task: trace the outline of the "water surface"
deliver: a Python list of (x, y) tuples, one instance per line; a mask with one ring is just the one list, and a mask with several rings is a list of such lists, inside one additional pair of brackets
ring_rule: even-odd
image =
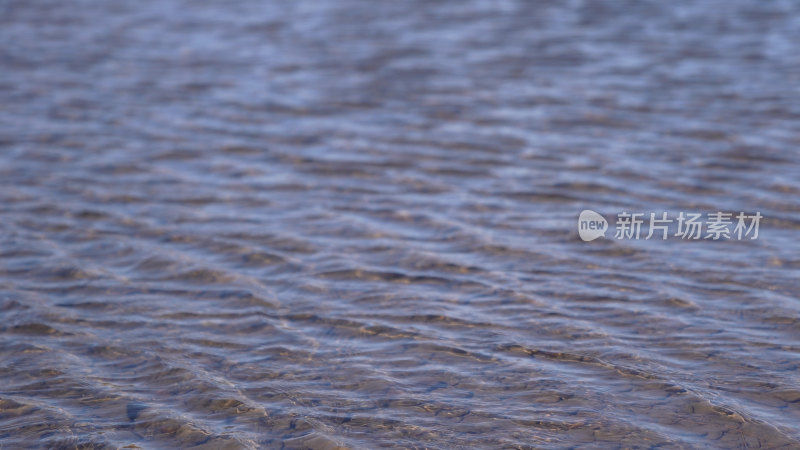
[[(0, 4), (0, 446), (198, 448), (311, 447), (702, 447), (797, 448), (800, 444), (800, 158), (800, 3), (792, 1), (487, 1), (435, 2), (299, 1), (295, 2), (219, 1), (9, 1)], [(760, 239), (715, 241), (578, 239), (575, 220), (584, 208), (612, 217), (620, 211), (762, 212)]]

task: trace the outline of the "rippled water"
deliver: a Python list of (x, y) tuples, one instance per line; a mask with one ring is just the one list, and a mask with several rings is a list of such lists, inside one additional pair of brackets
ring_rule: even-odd
[[(799, 447), (800, 443), (800, 158), (800, 3), (793, 1), (498, 1), (432, 2), (300, 1), (296, 2), (72, 1), (0, 1), (0, 445), (186, 447), (480, 447), (537, 446)], [(621, 211), (760, 211), (764, 216), (758, 240), (579, 240), (575, 219), (584, 208), (612, 216)]]

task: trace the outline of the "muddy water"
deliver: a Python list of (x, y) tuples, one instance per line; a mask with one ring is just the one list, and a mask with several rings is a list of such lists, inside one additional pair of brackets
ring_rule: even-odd
[[(9, 1), (0, 2), (0, 446), (92, 447), (203, 448), (378, 446), (439, 447), (564, 446), (800, 447), (800, 158), (800, 3), (792, 1), (482, 1), (114, 2)], [(579, 240), (575, 219), (586, 208), (611, 218), (620, 211), (760, 212), (764, 216), (758, 240)]]

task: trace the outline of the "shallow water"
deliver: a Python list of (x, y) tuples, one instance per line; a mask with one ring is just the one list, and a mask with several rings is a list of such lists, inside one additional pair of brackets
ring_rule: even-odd
[[(800, 3), (792, 1), (571, 1), (369, 2), (363, 1), (233, 2), (58, 2), (13, 0), (0, 6), (0, 445), (188, 447), (480, 447), (537, 446), (799, 447), (800, 443), (800, 163)], [(760, 211), (764, 216), (758, 240), (579, 240), (575, 219), (584, 208), (612, 217), (620, 211)]]

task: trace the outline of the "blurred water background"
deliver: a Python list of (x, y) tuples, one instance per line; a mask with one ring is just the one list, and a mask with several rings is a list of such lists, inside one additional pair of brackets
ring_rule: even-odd
[[(739, 0), (371, 2), (365, 1), (1, 1), (0, 6), (0, 446), (196, 448), (305, 447), (703, 447), (797, 448), (800, 444), (800, 201), (800, 2)], [(622, 211), (760, 212), (764, 216), (758, 240), (578, 240), (576, 219), (583, 208), (611, 216)]]

